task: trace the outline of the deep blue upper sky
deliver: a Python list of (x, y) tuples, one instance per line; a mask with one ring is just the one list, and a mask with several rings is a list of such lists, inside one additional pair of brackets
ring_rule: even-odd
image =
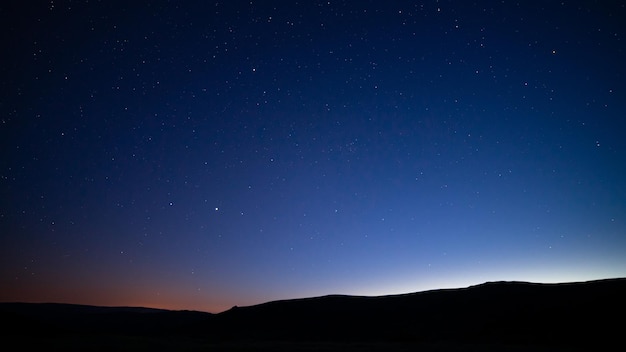
[(493, 280), (562, 282), (626, 276), (626, 7), (617, 2), (414, 1), (175, 1), (56, 1), (29, 3), (14, 1), (0, 5), (3, 53), (0, 59), (0, 300), (144, 306), (219, 312), (235, 305), (247, 305), (273, 300), (335, 293), (377, 295), (471, 285)]

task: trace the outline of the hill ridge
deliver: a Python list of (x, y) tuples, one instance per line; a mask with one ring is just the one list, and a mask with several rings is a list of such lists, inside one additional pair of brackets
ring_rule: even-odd
[(2, 335), (61, 335), (148, 336), (162, 338), (166, 336), (185, 336), (208, 341), (330, 341), (354, 342), (397, 341), (425, 342), (450, 341), (462, 343), (550, 344), (589, 345), (604, 341), (616, 341), (621, 335), (620, 325), (611, 322), (626, 315), (626, 277), (587, 281), (545, 284), (528, 282), (489, 282), (463, 288), (430, 290), (396, 295), (374, 296), (331, 295), (264, 302), (257, 305), (233, 308), (217, 314), (193, 311), (177, 311), (106, 307), (94, 307), (68, 304), (0, 303), (0, 319), (10, 328), (3, 330)]

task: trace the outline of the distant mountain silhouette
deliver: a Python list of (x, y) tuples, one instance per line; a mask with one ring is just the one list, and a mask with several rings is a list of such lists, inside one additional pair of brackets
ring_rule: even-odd
[(193, 311), (175, 311), (138, 307), (103, 307), (83, 305), (48, 303), (0, 303), (0, 318), (5, 324), (4, 333), (37, 335), (72, 334), (120, 334), (143, 335), (188, 333), (188, 329), (213, 317), (213, 314)]
[(562, 346), (576, 347), (618, 343), (623, 333), (623, 318), (626, 311), (626, 278), (574, 283), (544, 284), (521, 282), (491, 282), (466, 288), (435, 290), (408, 294), (372, 297), (334, 295), (319, 297), (278, 301), (244, 307), (236, 307), (218, 314), (187, 311), (171, 311), (145, 308), (119, 307), (115, 308), (57, 304), (0, 303), (0, 318), (5, 327), (1, 335), (62, 336), (90, 335), (103, 337), (113, 335), (159, 337), (182, 337), (211, 342), (246, 341), (265, 341), (354, 342), (433, 343), (446, 342), (480, 344)]
[(626, 312), (626, 278), (579, 283), (555, 284), (540, 284), (520, 282), (492, 282), (461, 289), (436, 290), (409, 294), (377, 297), (329, 296), (295, 300), (278, 301), (249, 307), (234, 308), (219, 315), (221, 333), (239, 339), (308, 339), (432, 341), (462, 341), (516, 343), (561, 343), (594, 342), (600, 339), (610, 339), (621, 335), (623, 324), (616, 323)]

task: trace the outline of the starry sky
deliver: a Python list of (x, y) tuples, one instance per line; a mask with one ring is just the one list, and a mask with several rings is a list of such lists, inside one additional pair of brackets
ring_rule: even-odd
[(0, 76), (0, 301), (53, 302), (215, 311), (274, 300), (334, 294), (380, 295), (465, 286), (496, 280), (567, 282), (626, 276), (626, 7), (618, 1), (203, 1), (6, 1), (0, 7), (2, 49)]

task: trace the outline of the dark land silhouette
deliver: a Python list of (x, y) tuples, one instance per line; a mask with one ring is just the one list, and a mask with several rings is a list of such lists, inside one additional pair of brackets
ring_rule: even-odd
[(311, 350), (416, 350), (420, 351), (475, 350), (585, 350), (605, 346), (618, 347), (624, 344), (621, 339), (624, 329), (623, 317), (626, 312), (626, 278), (573, 283), (543, 284), (520, 282), (491, 282), (466, 288), (437, 290), (398, 295), (371, 297), (335, 295), (270, 302), (249, 307), (236, 307), (218, 314), (189, 311), (174, 311), (129, 307), (98, 307), (66, 304), (0, 303), (0, 317), (4, 326), (2, 333), (5, 343), (15, 343), (22, 347), (116, 350), (270, 350), (278, 351)]

